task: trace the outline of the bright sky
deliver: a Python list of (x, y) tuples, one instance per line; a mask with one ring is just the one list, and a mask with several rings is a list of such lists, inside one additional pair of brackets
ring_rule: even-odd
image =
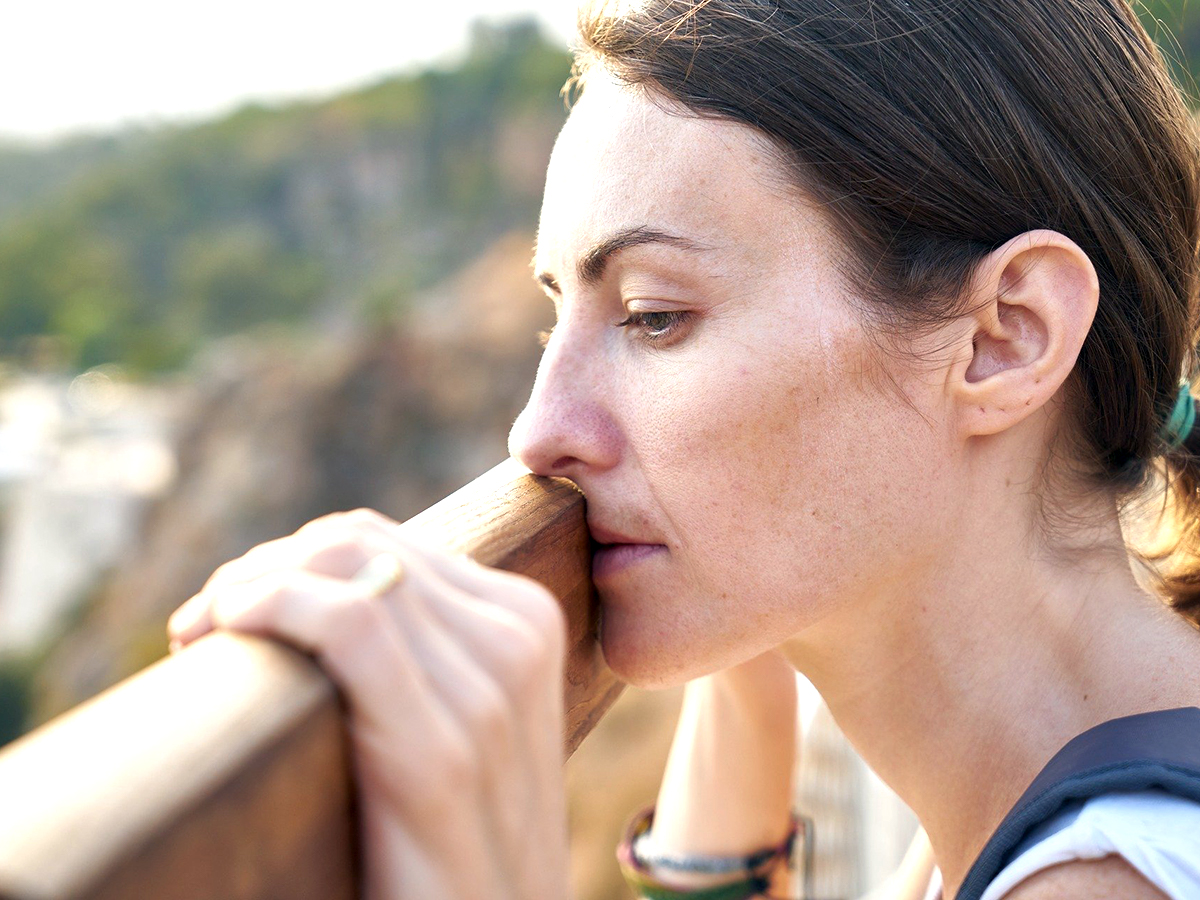
[(205, 0), (201, 3), (176, 3), (160, 0), (63, 0), (56, 2), (5, 2), (0, 46), (0, 135), (40, 139), (78, 130), (104, 129), (135, 121), (171, 120), (216, 114), (250, 99), (264, 100), (324, 95), (451, 54), (463, 46), (471, 20), (536, 13), (564, 43), (574, 24), (573, 0), (340, 0), (336, 4), (274, 0)]

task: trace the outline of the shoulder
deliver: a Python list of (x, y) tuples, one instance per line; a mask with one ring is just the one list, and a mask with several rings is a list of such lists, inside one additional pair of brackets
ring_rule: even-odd
[(1003, 900), (1093, 900), (1098, 897), (1120, 897), (1124, 900), (1168, 900), (1170, 899), (1120, 856), (1111, 855), (1099, 859), (1073, 860), (1055, 865), (1032, 874), (1003, 895)]
[(1169, 897), (1200, 897), (1200, 847), (1193, 838), (1200, 828), (1200, 802), (1153, 789), (1097, 796), (1047, 822), (997, 878), (986, 900), (1071, 900), (1075, 898), (1120, 897), (1130, 900), (1162, 900)]

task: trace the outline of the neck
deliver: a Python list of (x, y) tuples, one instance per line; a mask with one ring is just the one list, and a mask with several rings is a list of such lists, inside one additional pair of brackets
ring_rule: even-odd
[(782, 646), (785, 656), (815, 684), (842, 730), (865, 760), (917, 814), (928, 836), (944, 880), (944, 897), (953, 897), (983, 845), (1034, 777), (1069, 739), (1099, 723), (1121, 715), (1200, 703), (1194, 675), (1200, 665), (1200, 642), (1191, 626), (1138, 586), (1127, 559), (1115, 508), (1096, 534), (1088, 535), (1089, 552), (1065, 563), (1062, 557), (1031, 551), (1027, 528), (1005, 527), (998, 509), (981, 516), (977, 505), (972, 515), (976, 528), (961, 520), (951, 529), (954, 539), (925, 571), (908, 572), (902, 586), (881, 577), (869, 597), (805, 630)]

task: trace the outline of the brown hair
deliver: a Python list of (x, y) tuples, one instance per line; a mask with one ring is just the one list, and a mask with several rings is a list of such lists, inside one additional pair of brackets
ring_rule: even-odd
[(1098, 273), (1102, 302), (1069, 384), (1087, 474), (1126, 500), (1168, 481), (1176, 523), (1172, 545), (1138, 555), (1158, 576), (1158, 587), (1176, 609), (1200, 621), (1200, 438), (1171, 450), (1159, 433), (1176, 400), (1180, 379), (1195, 372), (1200, 224), (1200, 171), (1191, 119), (1158, 51), (1125, 0), (645, 0), (618, 12), (603, 3), (582, 9), (576, 76), (598, 62), (626, 83), (648, 87), (698, 114), (744, 123), (769, 137), (799, 187), (825, 207), (848, 247), (847, 276), (883, 324), (909, 330), (961, 315), (971, 270), (984, 255), (1020, 233), (1044, 227), (1064, 233), (1088, 254)]

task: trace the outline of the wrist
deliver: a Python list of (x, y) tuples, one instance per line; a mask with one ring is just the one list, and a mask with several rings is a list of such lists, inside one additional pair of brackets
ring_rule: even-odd
[(786, 874), (792, 868), (797, 837), (801, 833), (807, 841), (812, 825), (791, 812), (787, 831), (781, 840), (746, 853), (723, 856), (665, 851), (655, 846), (653, 838), (654, 806), (641, 811), (631, 821), (616, 852), (625, 879), (639, 895), (674, 900), (718, 900), (738, 900), (758, 895), (775, 884), (786, 883)]

